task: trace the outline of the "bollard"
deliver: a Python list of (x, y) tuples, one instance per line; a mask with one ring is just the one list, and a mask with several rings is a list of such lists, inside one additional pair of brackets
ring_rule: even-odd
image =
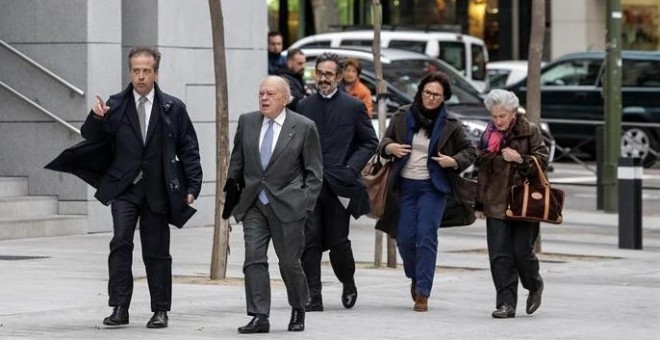
[(603, 179), (602, 181), (603, 173), (604, 151), (605, 148), (604, 143), (604, 130), (603, 126), (597, 126), (596, 129), (596, 197), (596, 210), (604, 210), (604, 196)]
[(643, 172), (642, 159), (638, 157), (632, 158), (619, 158), (618, 169), (618, 203), (619, 225), (619, 248), (624, 249), (642, 249), (642, 176)]

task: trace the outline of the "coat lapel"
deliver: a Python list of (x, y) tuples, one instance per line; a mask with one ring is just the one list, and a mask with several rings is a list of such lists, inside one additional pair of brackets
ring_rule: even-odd
[(152, 106), (152, 110), (149, 121), (149, 124), (147, 128), (147, 135), (144, 144), (147, 145), (154, 133), (156, 127), (157, 127), (160, 120), (160, 110), (165, 111), (161, 107), (160, 103), (154, 95), (155, 101)]
[(284, 122), (281, 130), (276, 144), (270, 159), (268, 165), (272, 164), (275, 159), (285, 150), (288, 144), (291, 140), (295, 134), (295, 125), (294, 119), (290, 111), (287, 110), (287, 115)]
[(254, 148), (255, 152), (248, 152), (253, 155), (255, 161), (262, 169), (262, 171), (265, 170), (261, 163), (260, 150), (260, 145), (259, 141), (264, 117), (260, 112), (256, 112), (254, 116), (255, 118), (251, 121), (247, 131), (254, 131), (254, 133), (249, 133), (249, 137), (248, 139), (249, 145), (246, 145), (245, 150), (250, 150)]

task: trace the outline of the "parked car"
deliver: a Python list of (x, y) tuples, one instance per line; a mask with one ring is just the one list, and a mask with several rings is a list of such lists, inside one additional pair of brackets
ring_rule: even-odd
[[(491, 62), (487, 63), (488, 81), (487, 89), (504, 88), (520, 81), (527, 77), (528, 61), (524, 60), (511, 60), (507, 61), (501, 61)], [(545, 66), (546, 62), (542, 62), (541, 67)]]
[[(388, 93), (387, 106), (389, 116), (401, 106), (411, 104), (421, 78), (426, 75), (424, 68), (425, 63), (431, 62), (441, 71), (449, 76), (451, 83), (453, 95), (446, 102), (448, 110), (461, 118), (464, 124), (465, 131), (472, 142), (477, 145), (490, 117), (490, 114), (483, 103), (480, 92), (473, 83), (453, 67), (442, 61), (423, 54), (403, 50), (391, 49), (382, 49), (381, 54), (381, 62), (383, 66), (383, 77), (386, 83)], [(356, 58), (360, 60), (363, 68), (361, 80), (372, 92), (376, 104), (376, 79), (373, 73), (373, 54), (362, 49), (354, 49), (311, 48), (302, 50), (306, 57), (305, 78), (308, 85), (313, 86), (315, 63), (316, 57), (325, 52), (332, 52), (343, 56)], [(544, 139), (551, 152), (551, 161), (554, 157), (555, 143), (547, 124), (542, 124)], [(378, 119), (373, 119), (374, 128), (378, 131)]]
[[(543, 68), (541, 74), (541, 109), (542, 119), (548, 122), (559, 146), (571, 148), (591, 156), (595, 154), (595, 143), (596, 127), (603, 124), (604, 110), (603, 85), (606, 54), (603, 50), (566, 54)], [(660, 52), (623, 51), (621, 55), (622, 59), (622, 72), (621, 91), (623, 130), (621, 140), (622, 156), (635, 156), (642, 157), (644, 166), (648, 167), (653, 165), (657, 158), (656, 152), (660, 150), (660, 127), (626, 125), (626, 123), (660, 123)], [(506, 88), (517, 94), (524, 106), (526, 98), (526, 78)]]
[[(488, 53), (484, 41), (476, 37), (459, 33), (415, 30), (399, 31), (385, 31), (381, 32), (381, 47), (403, 49), (425, 54), (444, 61), (451, 65), (477, 84), (481, 91), (485, 88), (487, 79), (486, 66), (488, 62)], [(358, 46), (371, 47), (374, 35), (373, 30), (356, 30), (350, 31), (327, 33), (309, 36), (301, 39), (292, 44), (290, 48), (331, 47), (336, 48)]]

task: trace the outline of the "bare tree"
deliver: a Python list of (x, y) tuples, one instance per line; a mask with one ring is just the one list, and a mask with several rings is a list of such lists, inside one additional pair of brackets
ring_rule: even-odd
[[(545, 11), (546, 5), (545, 0), (532, 0), (532, 14), (531, 29), (528, 56), (527, 96), (526, 100), (527, 106), (527, 116), (529, 120), (537, 124), (540, 124), (541, 111), (540, 73), (544, 42), (546, 14)], [(535, 252), (540, 253), (542, 249), (541, 233), (540, 230), (535, 242)]]
[(337, 0), (311, 0), (313, 10), (315, 29), (316, 34), (328, 32), (330, 26), (339, 24), (339, 10)]
[[(382, 136), (385, 130), (385, 114), (386, 107), (383, 95), (386, 94), (386, 86), (383, 80), (382, 71), (382, 66), (380, 58), (380, 42), (381, 20), (382, 8), (379, 0), (373, 0), (374, 32), (374, 38), (372, 44), (372, 49), (374, 65), (374, 72), (376, 80), (377, 102), (377, 113), (379, 125), (379, 136)], [(374, 267), (380, 267), (382, 263), (383, 237), (384, 233), (378, 229), (375, 232)]]
[(209, 0), (212, 32), (215, 79), (216, 105), (216, 191), (215, 218), (210, 276), (211, 280), (225, 279), (227, 268), (227, 259), (229, 251), (228, 243), (229, 237), (229, 221), (222, 219), (221, 214), (224, 207), (223, 185), (226, 181), (229, 160), (228, 103), (226, 62), (224, 32), (224, 24), (222, 11), (221, 0)]
[[(372, 49), (374, 64), (374, 71), (376, 79), (377, 103), (378, 104), (377, 111), (379, 126), (379, 135), (382, 139), (386, 128), (386, 110), (387, 88), (383, 78), (380, 49), (381, 51), (381, 37), (382, 15), (382, 8), (380, 0), (373, 0), (374, 39), (373, 40)], [(377, 267), (381, 266), (382, 260), (382, 247), (383, 233), (377, 230), (375, 236), (375, 250), (374, 265)], [(387, 266), (391, 268), (396, 268), (396, 246), (393, 239), (387, 237)]]
[(540, 122), (541, 112), (540, 73), (544, 42), (546, 14), (545, 11), (545, 0), (532, 0), (532, 14), (531, 29), (528, 56), (527, 99), (526, 97), (527, 109), (527, 115), (529, 120), (537, 124)]

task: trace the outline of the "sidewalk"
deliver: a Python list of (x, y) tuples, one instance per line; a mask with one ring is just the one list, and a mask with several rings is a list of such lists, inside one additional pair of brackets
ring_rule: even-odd
[[(276, 257), (271, 249), (272, 296), (271, 333), (263, 335), (239, 335), (235, 328), (247, 323), (241, 267), (243, 255), (242, 226), (234, 226), (230, 237), (229, 280), (218, 284), (191, 284), (195, 279), (204, 283), (209, 271), (213, 228), (172, 229), (172, 251), (175, 280), (169, 329), (147, 330), (145, 325), (150, 316), (148, 293), (137, 234), (134, 267), (136, 280), (129, 326), (121, 329), (105, 329), (100, 322), (111, 311), (107, 306), (107, 251), (111, 233), (64, 237), (0, 241), (0, 339), (358, 339), (657, 339), (660, 329), (660, 225), (660, 219), (650, 219), (644, 229), (644, 250), (619, 250), (616, 215), (565, 211), (566, 223), (560, 226), (542, 225), (543, 245), (541, 269), (546, 285), (542, 307), (531, 317), (523, 312), (527, 293), (521, 287), (516, 319), (496, 320), (491, 318), (495, 296), (486, 254), (485, 224), (482, 220), (469, 227), (441, 229), (438, 268), (428, 313), (413, 313), (408, 281), (400, 265), (395, 269), (373, 269), (374, 245), (373, 219), (363, 218), (353, 223), (351, 235), (356, 258), (359, 262), (356, 277), (359, 295), (355, 309), (345, 310), (340, 303), (341, 288), (326, 260), (323, 270), (325, 312), (307, 314), (306, 331), (302, 333), (286, 332), (290, 311), (276, 265)], [(11, 256), (44, 256), (36, 259), (7, 260)]]

